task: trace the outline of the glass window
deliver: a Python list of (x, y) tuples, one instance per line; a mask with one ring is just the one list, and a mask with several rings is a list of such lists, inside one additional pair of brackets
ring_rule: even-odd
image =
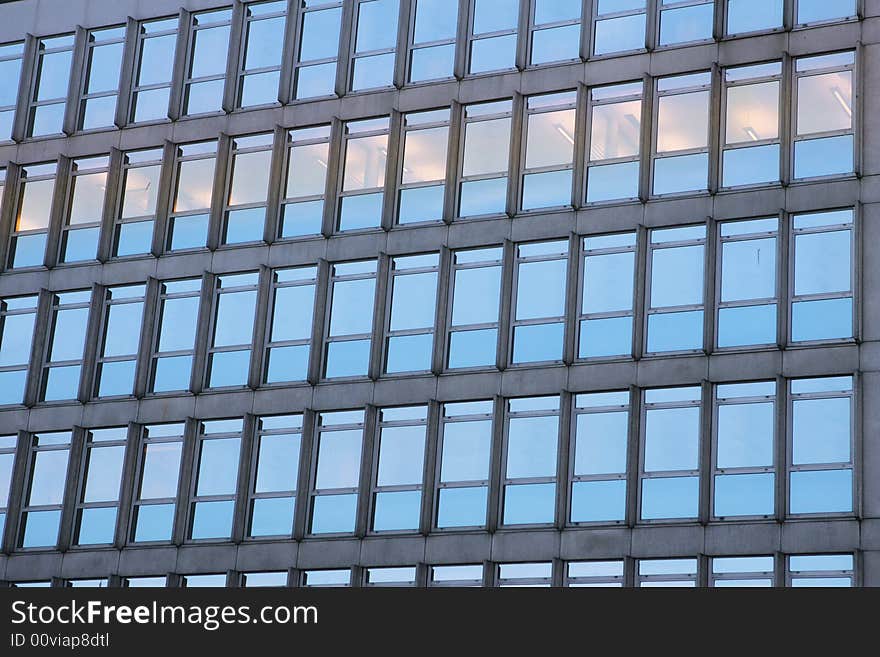
[(124, 26), (96, 29), (88, 31), (85, 58), (85, 76), (81, 93), (78, 124), (78, 130), (114, 127), (126, 29)]
[(526, 102), (526, 111), (524, 145), (524, 160), (522, 176), (521, 207), (524, 211), (553, 207), (572, 206), (572, 179), (573, 173), (577, 92), (570, 91), (560, 93), (529, 97)]
[(758, 557), (716, 557), (711, 560), (712, 568), (710, 586), (717, 588), (772, 588), (775, 584), (775, 561), (774, 556)]
[(646, 0), (598, 0), (594, 4), (593, 56), (598, 56), (616, 53), (643, 50), (646, 46)]
[(555, 62), (577, 60), (580, 54), (581, 22), (582, 4), (581, 0), (533, 0), (532, 5), (531, 44), (529, 61), (530, 65), (535, 66)]
[(570, 522), (575, 523), (619, 523), (625, 521), (626, 509), (626, 498), (627, 456), (630, 416), (629, 412), (630, 396), (628, 392), (577, 394), (575, 401), (572, 456), (570, 462), (571, 491)]
[(415, 532), (420, 527), (425, 461), (425, 452), (428, 411), (427, 406), (379, 409), (379, 420), (373, 486), (373, 504), (371, 527), (373, 532)]
[(701, 225), (691, 227), (667, 229), (655, 229), (650, 232), (649, 259), (649, 284), (647, 332), (647, 353), (678, 352), (703, 349), (704, 340), (704, 283), (706, 236), (706, 227)]
[(67, 580), (64, 584), (65, 588), (108, 588), (108, 579), (104, 578), (105, 579), (87, 579)]
[(227, 574), (206, 574), (204, 575), (184, 575), (180, 577), (180, 588), (226, 588)]
[(823, 22), (839, 21), (858, 18), (856, 0), (837, 0), (831, 3), (824, 0), (797, 0), (797, 12), (796, 23), (800, 25), (808, 25)]
[(508, 145), (511, 137), (512, 100), (465, 106), (464, 111), (463, 140), (461, 145), (462, 153), (459, 172), (460, 182), (458, 211), (457, 216), (462, 217), (501, 214), (505, 213), (507, 201), (509, 157)]
[(402, 139), (403, 155), (399, 181), (399, 199), (397, 211), (397, 224), (408, 224), (443, 220), (450, 117), (450, 109), (404, 114)]
[(356, 0), (354, 9), (356, 24), (353, 48), (349, 89), (354, 91), (391, 86), (393, 82), (397, 39), (399, 8), (399, 0)]
[(788, 586), (796, 588), (820, 587), (825, 588), (849, 588), (855, 586), (854, 561), (853, 555), (848, 554), (840, 555), (792, 555), (788, 557), (788, 565), (787, 576)]
[(222, 109), (232, 15), (232, 8), (193, 13), (190, 17), (189, 44), (183, 90), (183, 115), (191, 115), (221, 111)]
[(106, 290), (103, 307), (103, 317), (99, 342), (95, 391), (96, 397), (129, 396), (133, 394), (134, 383), (139, 349), (145, 297), (145, 285), (132, 285), (111, 287)]
[(515, 67), (520, 0), (472, 0), (469, 42), (470, 47), (468, 73), (473, 75), (493, 71), (512, 69)]
[(724, 74), (724, 117), (725, 125), (722, 158), (722, 187), (730, 187), (778, 183), (780, 175), (780, 103), (782, 62), (772, 62), (767, 64), (725, 69)]
[(850, 174), (854, 171), (854, 149), (853, 84), (855, 60), (854, 50), (834, 54), (799, 58), (795, 60), (795, 111), (794, 178), (801, 179)]
[(202, 539), (228, 540), (231, 534), (237, 487), (241, 442), (242, 419), (235, 419), (200, 422), (197, 439), (188, 537), (195, 540)]
[(72, 436), (70, 432), (32, 434), (30, 438), (28, 471), (22, 503), (21, 521), (17, 545), (22, 548), (54, 548), (58, 541), (61, 516), (64, 500)]
[(168, 115), (179, 19), (174, 17), (140, 22), (138, 29), (135, 66), (129, 120), (133, 122), (155, 121), (167, 119)]
[(454, 587), (458, 588), (469, 587), (483, 587), (483, 574), (484, 568), (482, 564), (474, 564), (472, 565), (454, 565), (430, 566), (430, 579), (428, 583), (428, 587)]
[(258, 418), (251, 479), (247, 531), (248, 537), (291, 536), (293, 529), (294, 513), (298, 484), (300, 454), (302, 439), (303, 418), (301, 414), (285, 416), (266, 416)]
[(567, 563), (565, 586), (573, 588), (622, 588), (624, 584), (624, 563), (621, 559), (616, 561), (595, 561), (571, 562)]
[(331, 265), (331, 279), (329, 283), (330, 314), (325, 336), (325, 357), (324, 378), (346, 377), (362, 377), (368, 374), (372, 341), (373, 320), (376, 284), (377, 261), (346, 262)]
[(126, 588), (165, 588), (167, 585), (167, 580), (166, 576), (156, 576), (154, 577), (146, 576), (144, 577), (129, 577), (123, 578), (122, 586)]
[(692, 519), (698, 517), (700, 475), (701, 411), (701, 389), (697, 387), (647, 390), (643, 392), (643, 433), (640, 502), (640, 518), (646, 521), (666, 519)]
[(507, 526), (516, 525), (533, 525), (553, 523), (556, 516), (556, 482), (559, 435), (559, 397), (549, 397), (512, 399), (507, 401), (507, 407), (503, 459), (503, 497), (502, 524)]
[(560, 361), (562, 357), (566, 310), (567, 270), (569, 245), (566, 241), (517, 244), (514, 283), (514, 314), (512, 326), (512, 364), (520, 364), (538, 362)]
[(708, 40), (713, 38), (714, 12), (714, 0), (661, 0), (660, 7), (660, 22), (659, 45), (664, 46)]
[(296, 381), (305, 381), (308, 377), (311, 339), (317, 277), (316, 266), (274, 270), (269, 313), (270, 319), (263, 378), (263, 382), (268, 384)]
[(41, 266), (45, 263), (47, 237), (50, 224), (57, 166), (54, 162), (45, 164), (27, 165), (21, 168), (21, 177), (7, 259), (7, 268), (20, 268)]
[(539, 563), (506, 563), (497, 565), (497, 586), (503, 588), (543, 588), (550, 587), (552, 583), (552, 562), (541, 562)]
[(408, 82), (413, 83), (452, 78), (455, 58), (458, 17), (458, 5), (444, 0), (415, 0), (412, 19), (413, 25), (411, 33)]
[(269, 2), (254, 2), (245, 4), (239, 71), (237, 75), (236, 106), (241, 108), (278, 103), (281, 64), (286, 22), (287, 2), (283, 0), (277, 0)]
[(579, 358), (605, 358), (631, 355), (633, 348), (633, 328), (637, 237), (635, 233), (618, 234), (583, 238), (583, 265), (579, 317)]
[(745, 383), (715, 386), (715, 412), (716, 438), (713, 487), (713, 516), (721, 520), (747, 516), (768, 518), (773, 516), (775, 511), (776, 382)]
[(68, 198), (63, 219), (59, 261), (64, 263), (95, 260), (97, 256), (99, 235), (103, 219), (107, 178), (110, 164), (108, 156), (88, 158), (76, 158), (71, 163), (71, 174), (67, 192)]
[(416, 574), (416, 567), (386, 567), (382, 568), (367, 568), (365, 575), (365, 587), (410, 587), (415, 586)]
[(215, 388), (247, 385), (251, 358), (259, 276), (257, 272), (223, 275), (217, 277), (214, 292), (214, 314), (210, 345), (208, 352), (208, 365), (207, 382), (209, 388)]
[(160, 282), (155, 334), (152, 356), (149, 390), (155, 393), (162, 393), (189, 389), (193, 365), (202, 280), (198, 278)]
[(831, 378), (794, 380), (790, 382), (791, 446), (789, 465), (789, 513), (793, 515), (852, 513), (854, 484), (853, 457), (854, 390), (852, 376)]
[(432, 367), (433, 343), (439, 268), (439, 254), (422, 255), (391, 258), (390, 286), (390, 312), (386, 332), (386, 350), (385, 373), (391, 374), (418, 371), (429, 371)]
[(301, 99), (334, 95), (337, 72), (337, 64), (340, 36), (343, 2), (330, 0), (304, 0), (300, 5), (299, 41), (294, 64), (294, 87), (293, 98)]
[(490, 473), (490, 461), (492, 452), (494, 403), (490, 400), (476, 402), (448, 403), (442, 405), (438, 451), (440, 463), (436, 494), (435, 525), (438, 529), (485, 526), (487, 510)]
[(279, 588), (287, 586), (288, 574), (285, 570), (276, 572), (261, 572), (243, 573), (241, 585), (245, 588)]
[(120, 428), (94, 429), (86, 431), (84, 449), (84, 462), (77, 506), (75, 524), (74, 545), (84, 545), (110, 544), (114, 543), (121, 487), (127, 434), (125, 426)]
[(221, 243), (230, 244), (262, 241), (264, 235), (273, 142), (274, 138), (273, 132), (243, 137), (236, 137), (231, 140), (231, 152), (228, 176), (228, 188)]
[(639, 198), (639, 192), (643, 91), (644, 83), (637, 82), (590, 89), (589, 147), (587, 159), (587, 182), (586, 201), (590, 203), (634, 199)]
[(656, 86), (656, 101), (655, 150), (653, 168), (653, 195), (663, 195), (706, 191), (708, 187), (709, 114), (712, 78), (709, 72), (658, 79)]
[(638, 561), (637, 574), (637, 587), (642, 588), (696, 588), (698, 562), (697, 559), (668, 559), (648, 560), (642, 559)]
[(11, 491), (16, 449), (18, 438), (16, 435), (2, 435), (0, 438), (0, 533), (5, 530), (6, 522), (8, 511), (9, 495)]
[(331, 129), (328, 124), (310, 128), (292, 129), (287, 132), (287, 152), (285, 181), (282, 200), (279, 238), (284, 239), (321, 234), (323, 217), (325, 210), (325, 199), (330, 148)]
[(347, 534), (355, 531), (363, 445), (364, 411), (321, 412), (318, 417), (318, 428), (315, 449), (317, 455), (312, 480), (309, 534)]
[(211, 141), (176, 146), (173, 173), (171, 210), (169, 214), (165, 248), (171, 251), (206, 247), (213, 196), (218, 143), (216, 139)]
[(854, 214), (851, 209), (834, 212), (794, 215), (792, 223), (794, 270), (791, 316), (792, 342), (839, 340), (852, 338), (854, 325), (853, 266), (855, 242), (854, 235)]
[(173, 536), (178, 497), (178, 487), (185, 428), (184, 424), (161, 424), (142, 426), (140, 437), (132, 515), (130, 540), (134, 542), (151, 542), (170, 541)]
[(447, 345), (447, 365), (448, 369), (494, 367), (496, 362), (499, 322), (503, 251), (501, 247), (493, 248), (455, 251), (453, 255), (451, 290), (451, 310), (448, 316), (449, 334)]
[(163, 149), (157, 149), (130, 151), (123, 154), (121, 178), (121, 200), (118, 207), (115, 222), (112, 249), (112, 256), (121, 257), (147, 254), (151, 252), (156, 214), (156, 208), (162, 167)]
[(23, 403), (33, 342), (38, 302), (38, 296), (0, 298), (0, 406)]
[(716, 343), (719, 348), (732, 348), (756, 345), (770, 345), (777, 343), (778, 286), (777, 282), (778, 238), (779, 220), (775, 216), (770, 218), (721, 223), (719, 230), (718, 255), (721, 281), (717, 320)]
[(351, 569), (340, 569), (336, 570), (307, 570), (302, 573), (302, 587), (317, 587), (326, 588), (347, 587), (351, 586)]
[(11, 140), (17, 101), (24, 51), (24, 42), (0, 44), (0, 78), (5, 81), (3, 87), (0, 91), (0, 142)]
[(342, 169), (337, 229), (341, 231), (375, 228), (381, 227), (383, 210), (386, 169), (388, 157), (388, 144), (390, 121), (387, 117), (347, 122), (344, 127)]
[(43, 364), (39, 399), (46, 402), (77, 399), (79, 389), (89, 311), (91, 292), (87, 290), (53, 294), (48, 327), (47, 346)]
[(734, 35), (752, 32), (779, 29), (783, 27), (783, 16), (784, 0), (727, 0), (727, 21), (726, 34)]
[(74, 34), (36, 39), (36, 60), (34, 68), (34, 79), (28, 111), (27, 137), (36, 137), (62, 133), (74, 47)]

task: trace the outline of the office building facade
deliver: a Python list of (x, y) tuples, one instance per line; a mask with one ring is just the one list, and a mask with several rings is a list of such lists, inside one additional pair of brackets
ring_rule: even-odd
[(17, 586), (880, 586), (880, 261), (869, 248), (880, 240), (880, 137), (870, 110), (880, 91), (880, 3), (875, 0), (150, 0), (18, 1), (0, 5), (0, 584)]

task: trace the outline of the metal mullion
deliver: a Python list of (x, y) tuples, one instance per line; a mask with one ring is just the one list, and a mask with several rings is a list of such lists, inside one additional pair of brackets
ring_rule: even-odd
[(30, 33), (25, 33), (22, 58), (14, 121), (11, 135), (14, 142), (19, 143), (27, 138), (31, 102), (34, 97), (35, 83), (37, 66), (39, 39)]

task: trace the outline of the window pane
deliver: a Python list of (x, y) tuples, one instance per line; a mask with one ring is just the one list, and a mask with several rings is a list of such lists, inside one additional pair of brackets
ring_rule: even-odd
[(754, 31), (774, 29), (782, 26), (783, 10), (783, 0), (728, 0), (727, 27), (727, 34), (736, 34)]
[(842, 71), (840, 72), (804, 77), (798, 80), (798, 92), (797, 135), (803, 135), (852, 129), (852, 71)]
[(709, 91), (698, 92), (661, 97), (659, 101), (657, 150), (662, 153), (707, 147), (708, 140), (709, 114)]
[(727, 89), (727, 125), (726, 140), (729, 145), (777, 138), (779, 134), (779, 82), (774, 81), (758, 84), (746, 85)]

